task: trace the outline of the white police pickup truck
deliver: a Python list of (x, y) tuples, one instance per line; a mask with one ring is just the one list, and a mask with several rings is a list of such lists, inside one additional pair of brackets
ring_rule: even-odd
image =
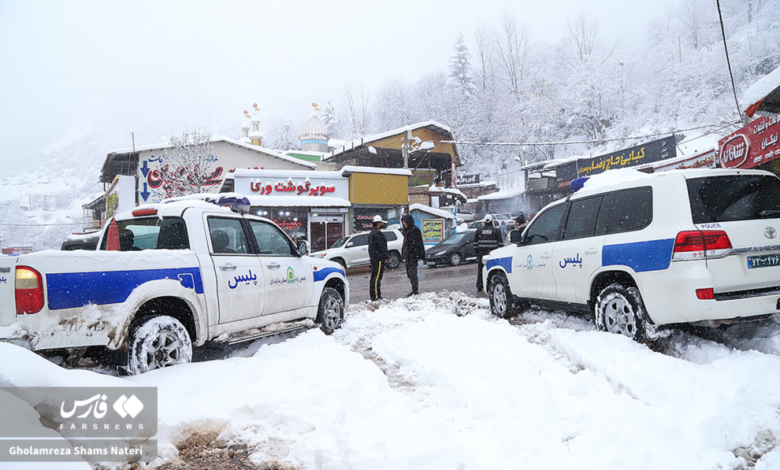
[[(119, 215), (105, 228), (96, 251), (47, 251), (0, 259), (0, 340), (15, 342), (37, 351), (65, 348), (104, 347), (126, 357), (127, 371), (133, 374), (192, 360), (192, 348), (216, 339), (223, 343), (264, 336), (262, 328), (303, 319), (314, 319), (327, 334), (340, 327), (350, 292), (344, 269), (336, 263), (304, 257), (286, 234), (269, 220), (201, 200), (180, 200), (140, 207)], [(248, 207), (248, 202), (222, 194), (218, 203)]]
[(779, 315), (780, 306), (780, 179), (767, 171), (709, 170), (676, 171), (647, 175), (619, 182), (606, 175), (607, 185), (586, 183), (583, 189), (544, 208), (513, 245), (495, 250), (485, 257), (484, 274), (492, 312), (503, 318), (513, 304), (533, 303), (569, 310), (592, 312), (600, 329), (623, 334), (639, 341), (646, 339), (647, 328), (655, 325), (701, 322), (706, 326)]

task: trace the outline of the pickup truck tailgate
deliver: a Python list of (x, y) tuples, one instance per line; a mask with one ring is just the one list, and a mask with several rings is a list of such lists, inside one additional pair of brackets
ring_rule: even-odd
[(15, 295), (15, 268), (17, 257), (0, 256), (0, 327), (10, 325), (14, 323), (16, 318)]

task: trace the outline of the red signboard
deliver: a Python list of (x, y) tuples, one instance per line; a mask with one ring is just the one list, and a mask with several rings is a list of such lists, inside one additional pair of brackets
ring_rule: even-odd
[(745, 126), (723, 139), (719, 141), (720, 157), (720, 167), (725, 168), (749, 169), (780, 157), (780, 145), (778, 145), (778, 137), (780, 133), (780, 117), (762, 117)]

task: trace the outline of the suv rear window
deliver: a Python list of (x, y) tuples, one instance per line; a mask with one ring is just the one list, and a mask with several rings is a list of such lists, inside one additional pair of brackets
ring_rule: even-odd
[[(117, 222), (119, 233), (120, 251), (135, 251), (151, 249), (167, 249), (176, 250), (189, 248), (188, 234), (184, 220), (178, 217), (167, 217), (162, 219), (155, 218), (130, 219)], [(108, 225), (99, 250), (106, 250)]]
[(386, 241), (393, 241), (397, 240), (397, 236), (395, 232), (391, 231), (385, 231), (384, 233), (386, 237)]
[(733, 175), (731, 176), (718, 176), (688, 179), (687, 184), (693, 223), (697, 224), (759, 219), (766, 218), (780, 218), (780, 179), (774, 176), (750, 175)]

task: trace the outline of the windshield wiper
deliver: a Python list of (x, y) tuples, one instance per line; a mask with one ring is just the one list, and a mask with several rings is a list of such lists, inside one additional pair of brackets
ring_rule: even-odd
[(761, 218), (767, 218), (780, 217), (780, 210), (774, 209), (770, 210), (767, 210), (759, 211), (758, 214)]

